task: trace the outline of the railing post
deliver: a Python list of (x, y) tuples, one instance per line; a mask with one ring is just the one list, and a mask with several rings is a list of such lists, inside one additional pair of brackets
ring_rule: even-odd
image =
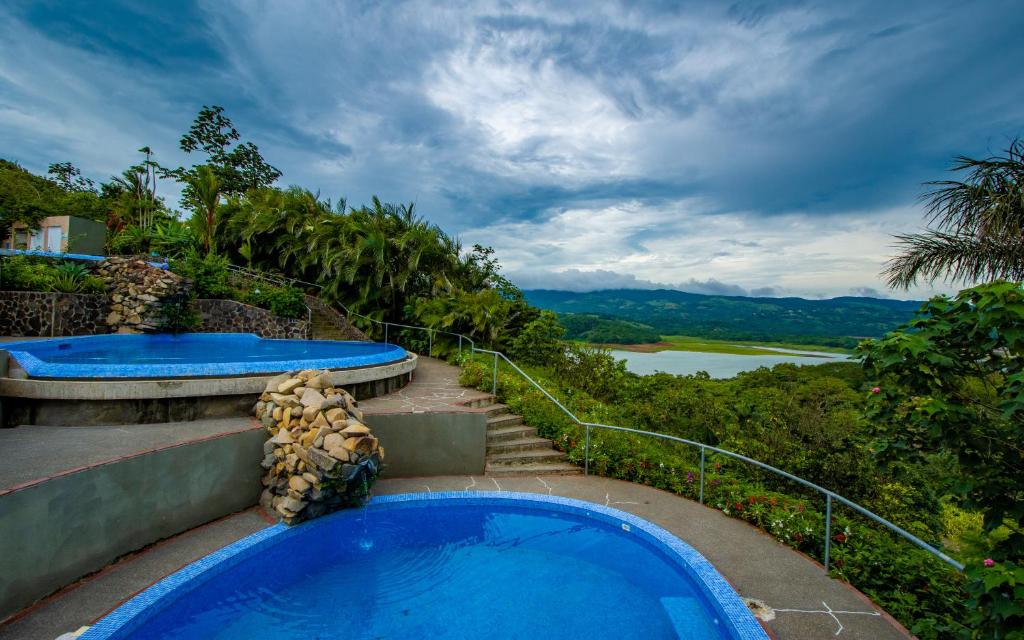
[(495, 352), (493, 363), (493, 373), (492, 394), (496, 396), (497, 386), (498, 355)]
[(386, 344), (388, 344), (388, 334), (389, 324), (385, 321), (384, 326), (385, 331), (384, 342)]
[(433, 331), (428, 329), (428, 357), (432, 357), (432, 355)]
[(588, 425), (586, 425), (585, 450), (585, 475), (589, 475), (589, 453), (591, 437), (591, 427)]
[(700, 504), (704, 503), (705, 470), (705, 446), (700, 448), (701, 457), (700, 455), (700, 476), (699, 499)]
[(831, 494), (826, 494), (826, 510), (824, 560), (824, 568), (827, 575), (829, 572), (830, 555), (831, 529), (831, 515), (832, 505)]
[(463, 355), (462, 354), (462, 336), (463, 335), (459, 334), (458, 349), (459, 356)]

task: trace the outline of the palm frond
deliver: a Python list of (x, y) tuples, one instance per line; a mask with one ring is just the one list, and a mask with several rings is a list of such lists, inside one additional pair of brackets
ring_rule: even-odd
[(1024, 280), (1024, 240), (1018, 237), (1014, 239), (980, 238), (951, 233), (934, 231), (918, 234), (896, 236), (901, 253), (889, 261), (884, 273), (890, 287), (906, 289), (920, 281), (931, 283), (940, 280), (967, 285), (984, 280), (1003, 279), (1017, 281)]

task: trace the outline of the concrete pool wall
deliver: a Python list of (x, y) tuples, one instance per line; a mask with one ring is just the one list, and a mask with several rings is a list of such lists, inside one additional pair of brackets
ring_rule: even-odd
[(259, 461), (266, 433), (251, 423), (242, 422), (243, 431), (144, 453), (72, 471), (0, 492), (0, 538), (3, 542), (0, 557), (0, 620), (86, 574), (99, 570), (118, 557), (162, 539), (256, 504), (261, 489)]
[[(7, 372), (3, 370), (9, 359), (5, 351), (0, 351), (0, 394), (2, 425), (42, 425), (65, 426), (99, 424), (135, 424), (249, 415), (255, 399), (263, 390), (270, 375), (236, 377), (153, 380), (47, 380), (26, 378), (13, 367)], [(332, 371), (332, 383), (347, 390), (357, 398), (364, 399), (388, 394), (407, 384), (416, 367), (417, 356), (410, 354), (406, 360), (384, 365)]]

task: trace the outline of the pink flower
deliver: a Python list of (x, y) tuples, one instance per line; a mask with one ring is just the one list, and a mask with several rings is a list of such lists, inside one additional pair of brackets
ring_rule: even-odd
[(994, 560), (990, 558), (986, 558), (983, 562), (984, 566), (987, 567), (991, 567), (995, 565), (995, 564)]
[(880, 393), (881, 390), (880, 387), (875, 386), (877, 387), (872, 388), (871, 392), (874, 394), (876, 394)]

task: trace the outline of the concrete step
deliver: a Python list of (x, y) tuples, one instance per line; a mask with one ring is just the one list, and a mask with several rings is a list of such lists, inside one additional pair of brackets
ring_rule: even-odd
[(550, 475), (577, 475), (583, 473), (583, 469), (576, 465), (566, 462), (561, 463), (521, 464), (486, 464), (485, 475), (503, 477)]
[(487, 442), (488, 444), (517, 439), (524, 438), (536, 437), (537, 433), (535, 428), (524, 425), (516, 425), (516, 426), (496, 428), (487, 430)]
[(487, 395), (468, 401), (464, 406), (475, 408), (487, 407), (495, 404), (496, 398), (493, 394), (487, 394)]
[(551, 441), (546, 439), (534, 437), (522, 437), (515, 439), (511, 439), (487, 443), (486, 452), (488, 455), (514, 452), (539, 451), (549, 451), (554, 448)]
[(515, 464), (548, 463), (563, 462), (566, 458), (566, 453), (551, 448), (546, 449), (534, 449), (489, 455), (487, 457), (487, 464)]
[(488, 418), (496, 417), (500, 415), (507, 414), (510, 412), (509, 408), (506, 404), (496, 403), (487, 407), (486, 414)]
[(523, 424), (523, 420), (521, 416), (510, 414), (503, 414), (498, 416), (487, 418), (487, 428), (489, 429), (513, 426)]

